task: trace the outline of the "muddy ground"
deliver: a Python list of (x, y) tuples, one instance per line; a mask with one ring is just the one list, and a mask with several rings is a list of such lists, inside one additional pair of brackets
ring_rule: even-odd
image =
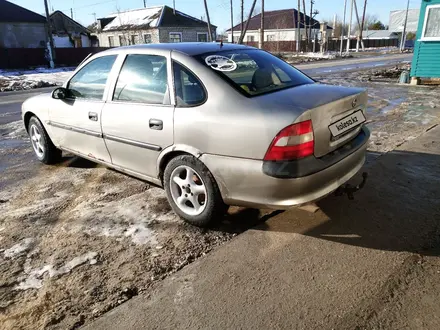
[[(73, 329), (85, 323), (140, 293), (148, 294), (153, 286), (167, 276), (256, 224), (271, 217), (270, 211), (233, 208), (222, 226), (214, 230), (201, 230), (182, 223), (172, 212), (161, 189), (84, 160), (66, 155), (63, 162), (56, 166), (42, 166), (33, 159), (26, 134), (18, 121), (0, 126), (0, 320), (2, 329)], [(414, 87), (397, 85), (394, 78), (377, 81), (364, 81), (357, 72), (327, 77), (322, 81), (334, 84), (368, 87), (370, 99), (367, 115), (372, 133), (368, 162), (373, 164), (379, 155), (392, 150), (404, 142), (416, 138), (440, 122), (438, 87)]]

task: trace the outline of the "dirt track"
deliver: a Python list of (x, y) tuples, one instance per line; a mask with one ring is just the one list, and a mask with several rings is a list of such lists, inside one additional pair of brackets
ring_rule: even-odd
[[(75, 328), (140, 293), (148, 294), (155, 283), (247, 229), (270, 218), (271, 214), (265, 211), (232, 209), (223, 226), (217, 230), (203, 231), (184, 224), (171, 212), (161, 189), (83, 160), (67, 156), (61, 165), (46, 168), (33, 160), (25, 133), (20, 124), (13, 123), (0, 126), (0, 215), (0, 323), (4, 329)], [(396, 146), (413, 139), (440, 122), (438, 88), (412, 88), (379, 83), (366, 83), (351, 77), (332, 77), (329, 82), (351, 85), (368, 85), (370, 96), (370, 107), (368, 111), (372, 132), (370, 164), (383, 153), (393, 150)], [(382, 322), (380, 313), (372, 321)]]

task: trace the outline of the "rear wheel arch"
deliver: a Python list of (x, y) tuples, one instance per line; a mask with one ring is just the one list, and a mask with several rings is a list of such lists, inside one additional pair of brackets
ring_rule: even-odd
[(29, 122), (32, 117), (36, 117), (41, 123), (41, 121), (36, 114), (30, 111), (27, 111), (24, 116), (24, 123), (26, 131), (28, 131)]
[(162, 156), (159, 161), (159, 178), (162, 182), (162, 186), (164, 186), (163, 178), (165, 169), (169, 162), (173, 159), (179, 156), (186, 155), (198, 157), (189, 152), (181, 150), (175, 150), (167, 153)]

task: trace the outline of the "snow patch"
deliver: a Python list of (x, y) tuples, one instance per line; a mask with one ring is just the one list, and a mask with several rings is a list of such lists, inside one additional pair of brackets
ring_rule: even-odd
[(73, 269), (87, 262), (91, 265), (93, 265), (97, 263), (96, 257), (99, 255), (95, 252), (90, 252), (80, 256), (76, 257), (69, 261), (59, 268), (55, 269), (51, 264), (46, 265), (40, 268), (34, 269), (25, 269), (25, 273), (26, 275), (20, 278), (20, 283), (13, 289), (18, 290), (38, 289), (43, 286), (43, 276), (46, 272), (50, 278), (63, 275), (69, 273)]
[(336, 54), (328, 53), (317, 53), (309, 52), (307, 53), (302, 53), (297, 56), (302, 57), (315, 58), (324, 59), (334, 59), (338, 56)]
[(121, 240), (128, 237), (135, 244), (139, 245), (148, 244), (157, 245), (156, 234), (151, 228), (150, 224), (154, 221), (173, 221), (177, 218), (171, 211), (162, 212), (150, 206), (159, 197), (164, 196), (164, 192), (159, 189), (152, 188), (145, 192), (139, 193), (126, 198), (115, 201), (108, 202), (104, 201), (87, 202), (79, 204), (72, 212), (70, 216), (72, 219), (76, 219), (76, 223), (71, 227), (75, 231), (81, 231), (91, 235), (111, 237)]
[(4, 125), (0, 125), (0, 134), (3, 138), (10, 139), (28, 139), (28, 135), (25, 129), (23, 122), (21, 120), (8, 123)]
[(4, 257), (7, 258), (13, 258), (29, 250), (32, 246), (36, 239), (32, 238), (25, 238), (19, 243), (4, 251)]

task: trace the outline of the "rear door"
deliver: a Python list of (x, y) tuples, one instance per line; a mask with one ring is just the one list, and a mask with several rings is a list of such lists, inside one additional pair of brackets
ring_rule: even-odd
[(103, 108), (105, 96), (108, 90), (108, 86), (107, 82), (116, 61), (117, 55), (107, 55), (93, 59), (82, 67), (71, 79), (67, 84), (68, 94), (68, 98), (56, 100), (52, 98), (49, 113), (49, 124), (55, 140), (63, 148), (101, 161), (110, 162), (110, 157), (102, 137), (101, 124), (101, 112)]
[(172, 79), (170, 57), (170, 51), (156, 52), (158, 53), (133, 53), (127, 54), (118, 77), (112, 83), (113, 87), (107, 98), (102, 115), (102, 124), (103, 136), (114, 165), (151, 177), (157, 177), (157, 159), (161, 150), (173, 144), (173, 125), (174, 103), (170, 96), (170, 86), (172, 86)]

